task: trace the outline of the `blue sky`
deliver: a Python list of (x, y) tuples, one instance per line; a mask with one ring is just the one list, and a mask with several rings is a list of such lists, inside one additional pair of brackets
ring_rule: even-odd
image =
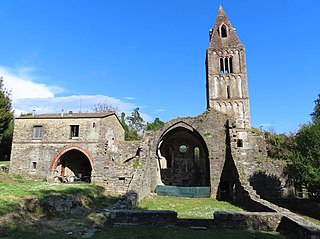
[(112, 104), (128, 114), (133, 108), (139, 107), (147, 122), (157, 117), (165, 121), (181, 116), (195, 116), (202, 113), (206, 108), (205, 77), (205, 52), (209, 43), (208, 32), (214, 25), (219, 5), (222, 5), (246, 49), (252, 126), (288, 133), (297, 130), (300, 124), (309, 122), (314, 102), (320, 92), (319, 76), (320, 36), (320, 0), (270, 0), (266, 1), (246, 0), (237, 1), (233, 0), (154, 0), (107, 0), (0, 0), (1, 49), (0, 54), (0, 76), (4, 77), (5, 87), (12, 90), (13, 105), (16, 112), (59, 113), (61, 109), (86, 112), (92, 110), (93, 105), (106, 99)]

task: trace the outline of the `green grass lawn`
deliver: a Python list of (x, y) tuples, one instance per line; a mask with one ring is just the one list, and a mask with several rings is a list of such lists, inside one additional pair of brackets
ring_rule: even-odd
[[(2, 173), (0, 173), (0, 219), (9, 213), (19, 211), (23, 201), (28, 198), (36, 198), (40, 199), (46, 197), (80, 194), (85, 195), (91, 200), (92, 213), (87, 215), (73, 216), (68, 215), (67, 217), (54, 219), (51, 221), (30, 221), (18, 220), (17, 225), (10, 225), (10, 227), (0, 229), (0, 238), (17, 238), (40, 239), (44, 238), (49, 239), (60, 238), (82, 238), (82, 233), (93, 229), (92, 219), (96, 212), (115, 202), (118, 198), (105, 196), (103, 193), (103, 188), (92, 184), (51, 184), (41, 181), (24, 180), (23, 178)], [(91, 238), (96, 239), (108, 238), (111, 239), (146, 239), (150, 238), (155, 239), (169, 239), (173, 238), (177, 239), (200, 238), (204, 239), (209, 238), (222, 239), (235, 238), (242, 239), (246, 238), (277, 239), (285, 239), (277, 233), (251, 232), (236, 230), (212, 230), (196, 231), (178, 228), (163, 228), (147, 226), (129, 227), (122, 227), (108, 226), (99, 229)], [(146, 199), (142, 201), (139, 207), (147, 209), (160, 209), (173, 210), (178, 211), (179, 218), (212, 218), (213, 211), (241, 211), (241, 209), (227, 203), (218, 201), (211, 199), (194, 199), (156, 196), (151, 199)]]
[(178, 218), (188, 218), (209, 219), (213, 219), (213, 211), (242, 211), (244, 210), (231, 204), (226, 202), (220, 201), (210, 198), (184, 198), (180, 197), (158, 196), (154, 196), (150, 198), (143, 199), (140, 203), (138, 207), (139, 209), (156, 210), (172, 210), (178, 212)]
[(1, 161), (0, 159), (0, 165), (3, 164), (10, 164), (10, 161)]
[(40, 199), (46, 197), (64, 195), (86, 195), (90, 202), (95, 203), (96, 206), (103, 208), (115, 202), (118, 199), (114, 197), (108, 197), (103, 194), (104, 189), (100, 186), (89, 184), (62, 184), (58, 183), (52, 184), (42, 181), (28, 180), (23, 180), (20, 176), (16, 176), (10, 175), (4, 173), (0, 173), (0, 216), (18, 210), (21, 206), (24, 199), (32, 198), (36, 197)]

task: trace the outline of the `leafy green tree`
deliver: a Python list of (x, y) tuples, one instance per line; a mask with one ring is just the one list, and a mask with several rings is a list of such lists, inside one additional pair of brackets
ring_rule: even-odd
[[(8, 137), (12, 139), (12, 130), (9, 129), (10, 125), (10, 123), (12, 123), (13, 118), (13, 114), (11, 96), (10, 92), (4, 87), (3, 83), (3, 79), (1, 76), (0, 81), (0, 142), (2, 150), (6, 152), (5, 147), (7, 147), (11, 148), (11, 144), (7, 145), (4, 143), (8, 141)], [(10, 153), (10, 148), (9, 151)]]
[(131, 116), (127, 116), (126, 119), (128, 123), (128, 134), (127, 139), (130, 140), (140, 140), (143, 133), (145, 128), (145, 124), (144, 121), (139, 112), (139, 108), (137, 107), (132, 111)]
[(294, 143), (294, 135), (278, 134), (274, 132), (270, 131), (265, 131), (265, 135), (268, 158), (269, 157), (273, 159), (279, 159), (286, 160), (290, 154)]
[(299, 131), (296, 135), (294, 148), (289, 158), (289, 163), (288, 167), (290, 175), (298, 185), (302, 185), (308, 188), (309, 192), (320, 192), (320, 120), (316, 120), (316, 121), (302, 126)]
[(9, 126), (5, 132), (2, 139), (1, 143), (2, 153), (2, 157), (0, 154), (0, 159), (8, 160), (10, 159), (11, 149), (13, 134), (13, 128), (14, 124), (12, 120), (9, 124)]
[(164, 122), (159, 119), (160, 118), (154, 118), (156, 119), (152, 122), (154, 123), (147, 123), (147, 125), (146, 129), (150, 131), (156, 131), (160, 129), (164, 126)]
[(125, 131), (125, 140), (129, 140), (129, 128), (127, 124), (125, 118), (126, 120), (126, 116), (124, 112), (122, 112), (121, 115), (121, 122)]
[(320, 95), (319, 93), (318, 97), (319, 98), (314, 101), (315, 105), (313, 112), (311, 113), (312, 119), (313, 121), (320, 120)]

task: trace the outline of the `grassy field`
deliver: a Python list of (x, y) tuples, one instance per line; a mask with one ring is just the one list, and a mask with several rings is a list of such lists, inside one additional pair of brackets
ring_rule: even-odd
[(10, 161), (1, 161), (0, 159), (0, 165), (3, 164), (10, 164)]
[(113, 197), (108, 197), (103, 194), (104, 189), (98, 186), (90, 184), (51, 184), (43, 181), (27, 180), (23, 180), (20, 176), (16, 176), (10, 175), (4, 173), (0, 173), (0, 216), (19, 210), (21, 207), (24, 199), (35, 198), (35, 197), (40, 199), (54, 195), (56, 196), (61, 195), (85, 195), (89, 199), (88, 201), (102, 208), (115, 202), (118, 199)]
[[(115, 202), (117, 198), (105, 196), (101, 187), (90, 184), (50, 184), (46, 182), (25, 180), (20, 177), (0, 173), (0, 220), (13, 213), (20, 211), (24, 199), (33, 198), (41, 199), (46, 197), (72, 195), (79, 194), (84, 195), (90, 199), (91, 205), (91, 211), (84, 215), (66, 215), (65, 217), (51, 218), (38, 218), (30, 220), (18, 219), (15, 225), (11, 223), (4, 227), (0, 227), (0, 238), (5, 238), (10, 239), (17, 238), (40, 239), (44, 238), (49, 239), (60, 238), (81, 238), (88, 232), (93, 232), (90, 238), (95, 239), (100, 239), (104, 238), (113, 239), (169, 239), (173, 238), (178, 239), (198, 238), (207, 239), (207, 238), (224, 239), (234, 238), (241, 239), (259, 238), (264, 239), (284, 239), (284, 237), (276, 233), (252, 232), (236, 230), (213, 230), (195, 231), (186, 229), (150, 227), (146, 226), (140, 227), (116, 227), (108, 226), (95, 230), (93, 219), (101, 209)], [(149, 209), (168, 209), (178, 211), (180, 218), (212, 218), (212, 211), (240, 211), (241, 209), (224, 202), (218, 202), (212, 199), (195, 199), (164, 197), (159, 196), (151, 199), (145, 199), (139, 207)]]
[(178, 218), (186, 218), (209, 219), (213, 219), (213, 211), (242, 211), (244, 210), (231, 204), (226, 202), (218, 201), (214, 199), (210, 198), (188, 198), (161, 196), (154, 196), (151, 198), (146, 198), (139, 204), (139, 208), (143, 209), (154, 210), (172, 210), (178, 212)]

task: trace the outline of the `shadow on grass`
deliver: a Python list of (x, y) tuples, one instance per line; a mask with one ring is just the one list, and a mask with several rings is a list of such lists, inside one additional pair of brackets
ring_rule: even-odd
[[(90, 238), (95, 239), (106, 239), (104, 238), (121, 239), (127, 238), (134, 239), (182, 239), (192, 239), (196, 238), (207, 239), (246, 239), (250, 238), (263, 239), (285, 239), (284, 236), (277, 233), (257, 232), (244, 231), (240, 230), (225, 230), (221, 229), (203, 230), (193, 230), (178, 228), (163, 228), (148, 226), (122, 227), (116, 227), (108, 226), (99, 230)], [(43, 228), (32, 227), (32, 231), (31, 228), (17, 230), (12, 234), (5, 238), (38, 239), (44, 238), (49, 239), (57, 238), (61, 239), (66, 238), (79, 238), (79, 235), (69, 233), (61, 230), (53, 232), (43, 230)], [(45, 231), (41, 233), (34, 233), (33, 230)]]
[(191, 239), (198, 238), (207, 239), (211, 238), (220, 239), (227, 239), (231, 238), (244, 239), (252, 238), (267, 239), (284, 239), (285, 237), (276, 233), (253, 232), (237, 230), (224, 230), (220, 229), (204, 230), (193, 230), (178, 228), (161, 228), (149, 226), (140, 226), (136, 227), (107, 227), (102, 230), (97, 232), (93, 238), (97, 239), (108, 238), (118, 239), (123, 238), (138, 239), (144, 239), (148, 238), (157, 239), (169, 239), (173, 238), (178, 239)]

